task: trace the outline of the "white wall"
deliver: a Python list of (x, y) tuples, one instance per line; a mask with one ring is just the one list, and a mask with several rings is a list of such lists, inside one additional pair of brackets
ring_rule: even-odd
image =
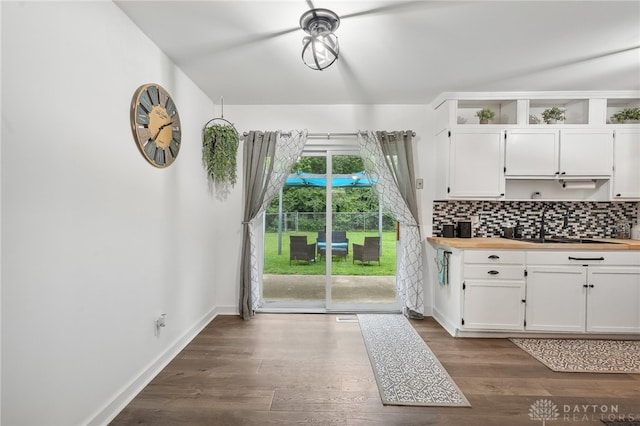
[[(214, 104), (111, 2), (1, 2), (2, 50), (1, 231), (2, 425), (106, 423), (215, 313), (237, 313), (242, 201), (242, 172), (235, 188), (223, 197), (209, 190), (201, 163), (201, 128), (214, 114)], [(402, 105), (284, 106), (225, 106), (225, 116), (241, 131), (307, 128), (311, 132), (351, 132), (362, 129), (412, 129), (417, 132), (418, 176), (425, 179), (425, 189), (420, 191), (424, 237), (430, 235), (433, 168), (432, 113), (427, 106)], [(136, 87), (147, 82), (161, 83), (173, 96), (180, 111), (184, 143), (177, 161), (165, 170), (148, 165), (135, 146), (129, 126), (129, 105)], [(157, 337), (154, 333), (154, 320), (165, 311), (168, 315), (167, 326)], [(427, 314), (431, 311), (430, 282), (426, 282)]]
[[(218, 294), (219, 279), (228, 279), (233, 287), (239, 250), (239, 200), (221, 201), (209, 192), (201, 161), (201, 127), (214, 114), (214, 105), (112, 2), (2, 2), (2, 277), (2, 425), (32, 424), (67, 425), (104, 422), (182, 345), (220, 310), (235, 311), (236, 297), (227, 286)], [(183, 146), (175, 163), (166, 169), (156, 169), (145, 161), (135, 146), (129, 126), (129, 109), (132, 95), (139, 85), (150, 82), (160, 83), (174, 96), (183, 124)], [(164, 311), (168, 314), (167, 327), (156, 337), (154, 321)]]

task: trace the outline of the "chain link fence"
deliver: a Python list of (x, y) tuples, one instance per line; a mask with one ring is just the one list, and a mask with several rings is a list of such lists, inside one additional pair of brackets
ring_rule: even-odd
[[(337, 212), (332, 214), (333, 228), (348, 231), (377, 231), (379, 227), (379, 212)], [(303, 232), (314, 232), (326, 228), (326, 213), (304, 212), (284, 212), (282, 215), (282, 231)], [(278, 232), (278, 213), (267, 213), (265, 218), (266, 224), (266, 232)], [(396, 231), (396, 220), (389, 214), (383, 213), (382, 218), (382, 231)]]

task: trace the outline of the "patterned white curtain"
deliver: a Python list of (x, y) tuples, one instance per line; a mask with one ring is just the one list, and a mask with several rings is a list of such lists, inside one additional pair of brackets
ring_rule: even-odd
[(414, 175), (411, 142), (412, 144), (411, 132), (368, 132), (359, 133), (358, 138), (360, 154), (363, 159), (365, 169), (370, 179), (376, 183), (373, 187), (383, 208), (391, 213), (400, 224), (400, 253), (396, 276), (396, 281), (398, 296), (402, 302), (405, 315), (415, 318), (422, 318), (424, 311), (422, 244), (418, 224), (418, 216), (416, 199), (413, 187)]
[(303, 131), (292, 131), (287, 134), (276, 132), (259, 132), (251, 131), (245, 141), (244, 151), (245, 183), (243, 226), (243, 253), (241, 261), (240, 302), (240, 313), (244, 319), (250, 319), (254, 314), (260, 302), (260, 274), (255, 232), (255, 221), (278, 193), (284, 184), (289, 173), (301, 154), (307, 138), (307, 130)]

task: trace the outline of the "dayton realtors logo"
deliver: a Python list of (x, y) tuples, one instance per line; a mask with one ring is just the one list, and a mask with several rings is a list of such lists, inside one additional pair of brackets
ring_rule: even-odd
[(532, 404), (529, 410), (529, 416), (531, 420), (542, 421), (543, 426), (550, 420), (552, 421), (557, 420), (560, 415), (558, 408), (551, 400), (543, 399), (539, 400)]
[(552, 421), (561, 420), (565, 422), (607, 421), (627, 421), (640, 420), (640, 414), (634, 413), (624, 414), (620, 414), (618, 405), (594, 404), (564, 404), (560, 408), (550, 400), (546, 399), (541, 399), (536, 401), (530, 406), (528, 415), (532, 421), (542, 421), (542, 425), (545, 426), (546, 421)]

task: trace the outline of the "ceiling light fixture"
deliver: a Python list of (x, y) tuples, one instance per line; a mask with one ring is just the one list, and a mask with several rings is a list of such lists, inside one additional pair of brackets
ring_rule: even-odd
[(315, 70), (321, 70), (325, 69), (331, 65), (337, 60), (339, 52), (338, 39), (333, 33), (339, 26), (340, 20), (337, 14), (330, 10), (326, 9), (313, 9), (304, 13), (300, 19), (300, 27), (309, 35), (304, 37), (303, 41), (302, 60), (306, 65)]

